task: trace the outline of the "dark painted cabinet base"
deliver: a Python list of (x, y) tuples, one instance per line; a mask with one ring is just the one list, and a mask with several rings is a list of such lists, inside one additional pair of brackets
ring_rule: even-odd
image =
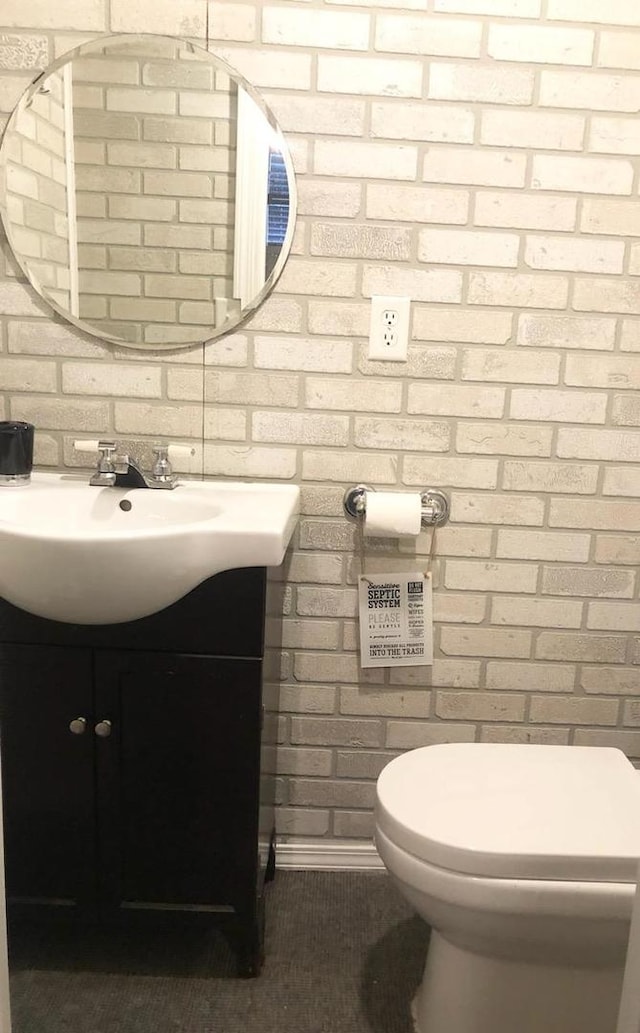
[[(239, 975), (257, 976), (263, 960), (265, 885), (275, 872), (273, 765), (277, 694), (265, 671), (279, 644), (265, 641), (268, 583), (265, 569), (253, 568), (218, 575), (163, 613), (128, 624), (99, 627), (59, 624), (32, 617), (0, 601), (0, 718), (7, 894), (10, 922), (57, 920), (90, 924), (214, 922), (222, 925), (237, 953)], [(271, 635), (278, 621), (268, 621)]]

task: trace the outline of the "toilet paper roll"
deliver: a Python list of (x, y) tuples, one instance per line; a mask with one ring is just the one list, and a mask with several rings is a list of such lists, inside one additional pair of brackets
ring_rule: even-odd
[(417, 536), (421, 530), (421, 497), (418, 493), (396, 492), (368, 492), (366, 496), (366, 505), (364, 527), (365, 536), (388, 538), (403, 536)]

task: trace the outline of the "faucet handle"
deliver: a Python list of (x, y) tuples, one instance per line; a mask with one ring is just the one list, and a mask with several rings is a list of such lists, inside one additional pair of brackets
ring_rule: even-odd
[(116, 471), (116, 445), (115, 441), (105, 440), (98, 440), (97, 445), (99, 455), (96, 470), (89, 482), (93, 486), (101, 486), (112, 485), (115, 483)]
[(168, 461), (168, 457), (169, 445), (166, 443), (158, 443), (152, 447), (153, 454), (157, 459), (166, 460)]
[(152, 471), (152, 477), (155, 482), (166, 483), (173, 483), (176, 479), (173, 473), (171, 463), (168, 457), (169, 447), (165, 442), (157, 445), (153, 446), (154, 461)]
[(116, 451), (117, 446), (115, 441), (109, 440), (98, 440), (98, 458), (97, 469), (99, 472), (110, 473), (115, 471)]
[(97, 442), (97, 448), (100, 454), (100, 458), (111, 458), (113, 454), (115, 454), (117, 446), (115, 441), (111, 440), (102, 440), (102, 439)]

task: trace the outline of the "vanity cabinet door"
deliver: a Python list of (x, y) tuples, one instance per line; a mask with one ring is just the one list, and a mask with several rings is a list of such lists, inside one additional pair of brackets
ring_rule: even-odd
[(102, 898), (111, 909), (147, 909), (159, 904), (176, 910), (207, 911), (243, 906), (248, 893), (255, 897), (257, 874), (261, 699), (261, 661), (137, 652), (97, 651), (96, 656), (96, 716), (106, 734), (96, 737), (97, 806), (101, 847)]
[(68, 913), (89, 906), (95, 895), (96, 847), (93, 775), (92, 664), (90, 651), (55, 647), (0, 644), (0, 730), (7, 897), (24, 912), (46, 904)]

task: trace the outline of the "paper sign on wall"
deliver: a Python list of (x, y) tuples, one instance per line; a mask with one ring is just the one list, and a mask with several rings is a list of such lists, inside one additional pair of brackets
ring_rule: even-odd
[(361, 667), (378, 667), (430, 665), (433, 661), (432, 606), (432, 579), (421, 571), (396, 574), (382, 574), (362, 575), (359, 579), (359, 604)]

